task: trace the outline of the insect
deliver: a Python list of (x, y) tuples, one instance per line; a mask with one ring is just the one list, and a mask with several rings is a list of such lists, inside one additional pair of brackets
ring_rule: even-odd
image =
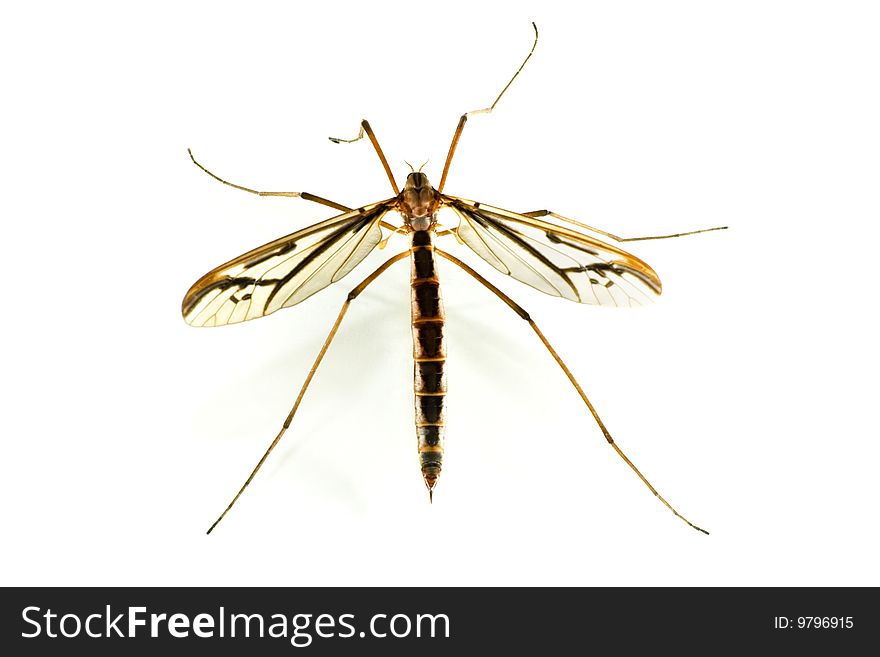
[[(443, 193), (452, 160), (468, 119), (473, 115), (490, 113), (530, 59), (537, 45), (539, 32), (533, 22), (535, 35), (531, 50), (491, 106), (462, 114), (456, 127), (438, 186), (434, 188), (421, 170), (409, 173), (401, 191), (369, 122), (361, 121), (359, 134), (353, 139), (329, 138), (336, 143), (352, 143), (368, 137), (377, 154), (395, 194), (390, 198), (354, 209), (306, 192), (262, 192), (225, 181), (198, 163), (190, 150), (192, 161), (207, 174), (226, 185), (261, 196), (295, 197), (329, 206), (342, 213), (247, 252), (204, 275), (187, 291), (182, 304), (183, 319), (192, 326), (219, 326), (255, 319), (297, 304), (349, 274), (372, 250), (387, 240), (382, 229), (409, 236), (410, 248), (388, 259), (350, 291), (305, 380), (282, 427), (234, 498), (209, 529), (209, 534), (232, 508), (288, 429), (317, 370), (353, 301), (394, 263), (410, 257), (416, 437), (421, 471), (431, 499), (443, 466), (447, 382), (444, 370), (447, 352), (444, 334), (445, 318), (437, 267), (438, 257), (459, 266), (528, 323), (579, 394), (609, 444), (665, 506), (694, 529), (708, 533), (685, 518), (662, 497), (617, 445), (579, 383), (527, 312), (503, 292), (458, 258), (436, 247), (435, 239), (452, 235), (496, 269), (542, 292), (580, 303), (617, 306), (640, 305), (661, 294), (661, 279), (647, 263), (595, 235), (617, 242), (670, 238), (727, 228), (721, 227), (660, 236), (622, 238), (547, 210), (518, 213)], [(457, 228), (445, 229), (436, 222), (439, 209), (450, 208), (460, 219)], [(399, 226), (385, 220), (395, 214), (403, 220)]]

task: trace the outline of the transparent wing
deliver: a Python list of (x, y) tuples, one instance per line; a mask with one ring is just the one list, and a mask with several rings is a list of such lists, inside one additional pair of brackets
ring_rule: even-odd
[(465, 199), (444, 195), (444, 203), (457, 212), (461, 219), (457, 232), (463, 242), (496, 269), (545, 293), (582, 303), (610, 306), (632, 306), (645, 304), (661, 293), (662, 286), (659, 278), (652, 268), (635, 256), (591, 236), (541, 220)]
[(193, 326), (218, 326), (240, 322), (264, 316), (298, 303), (346, 275), (369, 254), (381, 239), (380, 219), (394, 207), (392, 199), (384, 201), (333, 217), (259, 247), (218, 267), (201, 278), (188, 291), (182, 303), (184, 321)]

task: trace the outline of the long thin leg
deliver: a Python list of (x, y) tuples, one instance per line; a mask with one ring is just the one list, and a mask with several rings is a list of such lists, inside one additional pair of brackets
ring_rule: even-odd
[(400, 191), (394, 178), (386, 158), (368, 121), (364, 119), (361, 123), (360, 131), (356, 137), (352, 139), (345, 139), (333, 137), (328, 138), (334, 143), (353, 143), (362, 139), (366, 133), (370, 140), (385, 170), (395, 194), (399, 195)]
[(306, 192), (267, 192), (254, 190), (249, 188), (226, 181), (213, 173), (207, 169), (195, 159), (190, 149), (187, 150), (194, 164), (211, 177), (228, 186), (260, 196), (298, 197), (308, 201), (314, 202), (334, 208), (344, 212), (352, 210), (353, 209), (343, 205)]
[(405, 226), (396, 226), (384, 221), (380, 221), (379, 223), (382, 227), (395, 232), (401, 231)]
[(455, 257), (441, 250), (435, 248), (435, 253), (454, 263), (468, 273), (497, 296), (524, 320), (526, 320), (575, 388), (594, 418), (607, 441), (657, 498), (678, 517), (693, 528), (708, 535), (708, 532), (692, 523), (679, 513), (664, 499), (616, 444), (594, 407), (571, 372), (526, 311), (501, 291), (462, 261)]
[(637, 237), (624, 238), (564, 216), (552, 211), (546, 210), (538, 210), (534, 211), (521, 213), (522, 215), (537, 218), (550, 216), (603, 235), (619, 242), (625, 242), (655, 240), (679, 237), (720, 230), (724, 230), (729, 227), (723, 226), (665, 235)]
[(392, 265), (410, 255), (411, 251), (407, 250), (387, 260), (349, 293), (303, 384), (295, 401), (279, 432), (253, 470), (241, 488), (223, 512), (211, 526), (207, 532), (209, 535), (225, 516), (242, 494), (278, 443), (283, 435), (289, 427), (316, 372), (339, 328), (351, 302), (369, 285)]
[(466, 122), (471, 115), (482, 114), (487, 114), (493, 111), (498, 102), (522, 70), (534, 52), (538, 41), (538, 30), (536, 25), (533, 21), (532, 25), (535, 32), (535, 36), (532, 48), (520, 66), (490, 106), (482, 109), (467, 112), (461, 116), (453, 137), (437, 191), (439, 194), (443, 190), (453, 156), (455, 152)]

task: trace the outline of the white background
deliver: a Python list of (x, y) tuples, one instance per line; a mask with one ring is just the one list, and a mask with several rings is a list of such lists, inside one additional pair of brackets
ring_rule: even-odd
[[(4, 258), (2, 414), (2, 584), (521, 585), (878, 585), (876, 506), (878, 356), (875, 311), (880, 165), (880, 23), (875, 2), (593, 3), (147, 3), (21, 3), (5, 10), (3, 26), (2, 215)], [(290, 431), (239, 503), (209, 538), (205, 534), (276, 433), (348, 289), (405, 241), (398, 238), (339, 285), (271, 318), (220, 329), (191, 329), (180, 319), (179, 300), (200, 274), (246, 250), (334, 213), (301, 200), (260, 198), (221, 186), (191, 165), (186, 147), (220, 176), (259, 189), (307, 191), (355, 206), (390, 197), (390, 188), (369, 144), (333, 145), (326, 136), (354, 136), (360, 118), (369, 118), (399, 179), (420, 162), (436, 184), (457, 117), (491, 102), (531, 46), (533, 19), (542, 31), (536, 54), (494, 113), (468, 122), (446, 191), (515, 210), (550, 208), (625, 236), (729, 225), (729, 231), (631, 246), (664, 278), (664, 296), (651, 308), (615, 311), (550, 298), (502, 276), (454, 243), (447, 245), (526, 306), (580, 379), (621, 446), (671, 503), (712, 535), (699, 535), (665, 509), (606, 444), (579, 399), (527, 326), (465, 275), (442, 262), (449, 335), (450, 414), (445, 468), (431, 506), (420, 478), (413, 433), (407, 264), (397, 265), (356, 302)]]

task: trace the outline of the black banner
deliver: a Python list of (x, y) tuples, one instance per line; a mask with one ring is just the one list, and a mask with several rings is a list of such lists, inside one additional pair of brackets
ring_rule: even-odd
[(859, 646), (876, 645), (879, 610), (876, 589), (828, 588), (775, 589), (625, 588), (606, 589), (548, 588), (471, 589), (453, 588), (271, 588), (15, 588), (2, 590), (2, 644), (5, 654), (66, 654), (73, 649), (89, 655), (118, 655), (143, 650), (164, 655), (192, 655), (194, 650), (220, 654), (353, 654), (360, 653), (446, 655), (463, 648), (559, 654), (602, 649), (673, 649), (678, 654), (706, 654), (719, 649), (826, 650), (849, 655)]

